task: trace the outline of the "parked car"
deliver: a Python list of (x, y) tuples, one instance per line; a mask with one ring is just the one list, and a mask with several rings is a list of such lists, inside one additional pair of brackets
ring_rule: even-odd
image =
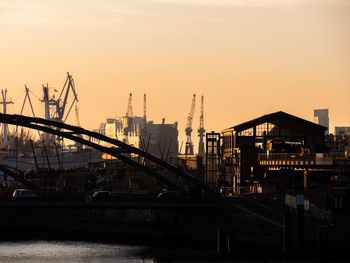
[(176, 200), (180, 199), (180, 197), (177, 192), (169, 191), (165, 191), (160, 193), (159, 193), (157, 197), (158, 200), (165, 200), (169, 201)]
[(33, 198), (37, 197), (37, 195), (31, 192), (27, 189), (15, 189), (12, 195), (13, 198)]
[(89, 202), (94, 201), (108, 201), (112, 199), (112, 195), (110, 191), (97, 191), (92, 195), (88, 195), (85, 200), (85, 201)]

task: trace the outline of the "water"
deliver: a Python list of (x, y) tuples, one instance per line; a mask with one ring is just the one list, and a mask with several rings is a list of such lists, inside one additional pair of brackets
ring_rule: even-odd
[(69, 262), (82, 263), (88, 262), (93, 263), (128, 262), (126, 263), (137, 262), (153, 262), (152, 258), (145, 258), (147, 248), (138, 246), (132, 246), (109, 244), (96, 243), (59, 241), (28, 241), (24, 242), (0, 242), (0, 262), (5, 263), (22, 262), (27, 263), (42, 262), (65, 263)]

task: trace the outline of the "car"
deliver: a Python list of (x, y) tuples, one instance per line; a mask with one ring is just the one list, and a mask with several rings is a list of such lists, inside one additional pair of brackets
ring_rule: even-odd
[(88, 202), (95, 201), (108, 201), (112, 199), (112, 195), (110, 191), (97, 191), (92, 195), (87, 196), (85, 200)]
[(31, 192), (27, 189), (15, 189), (12, 195), (13, 198), (33, 198), (37, 197), (37, 195)]
[(162, 192), (158, 194), (157, 199), (160, 200), (165, 200), (169, 201), (176, 200), (180, 199), (180, 198), (177, 192), (169, 191), (164, 191), (166, 192)]

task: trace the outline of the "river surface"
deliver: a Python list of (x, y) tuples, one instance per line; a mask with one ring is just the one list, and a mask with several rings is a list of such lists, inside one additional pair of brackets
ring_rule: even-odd
[(86, 263), (84, 262), (95, 263), (126, 262), (128, 263), (135, 262), (154, 262), (147, 254), (149, 255), (149, 251), (146, 247), (121, 245), (97, 243), (61, 241), (26, 241), (24, 242), (0, 242), (0, 263), (6, 263), (21, 262), (28, 263), (41, 262), (66, 263), (70, 262), (79, 263)]

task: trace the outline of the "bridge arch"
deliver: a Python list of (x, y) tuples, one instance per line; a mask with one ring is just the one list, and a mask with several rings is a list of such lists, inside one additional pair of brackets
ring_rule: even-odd
[[(83, 128), (55, 121), (42, 119), (37, 117), (30, 117), (21, 115), (5, 114), (0, 114), (0, 122), (3, 123), (30, 128), (63, 137), (88, 146), (115, 157), (145, 172), (149, 175), (153, 177), (172, 188), (179, 191), (184, 194), (191, 196), (191, 193), (162, 175), (151, 169), (147, 166), (136, 161), (122, 154), (125, 153), (133, 153), (143, 157), (154, 163), (155, 163), (181, 177), (186, 181), (191, 184), (206, 192), (208, 196), (216, 198), (220, 196), (217, 193), (188, 173), (183, 171), (179, 168), (170, 163), (164, 161), (155, 156), (141, 150), (133, 146), (127, 144), (119, 140), (110, 138), (101, 134), (87, 130)], [(85, 135), (91, 138), (95, 138), (103, 142), (107, 142), (119, 148), (103, 146), (85, 139), (78, 135)]]

